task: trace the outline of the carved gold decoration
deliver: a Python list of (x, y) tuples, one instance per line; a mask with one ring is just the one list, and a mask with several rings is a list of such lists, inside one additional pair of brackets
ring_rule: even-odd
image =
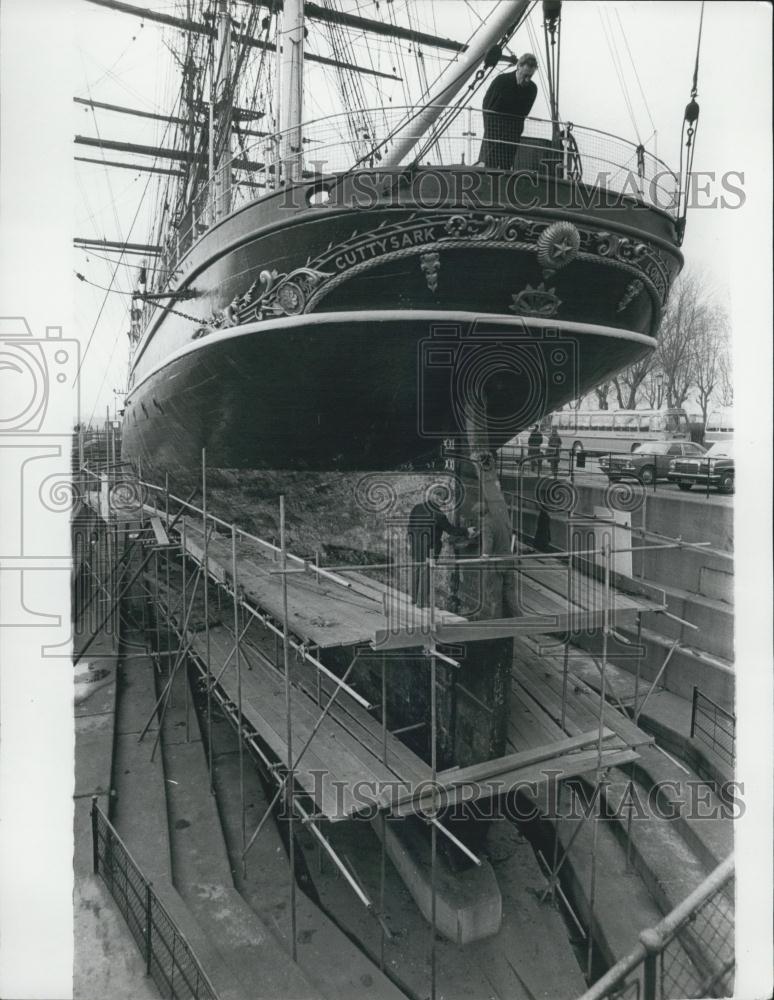
[(576, 257), (581, 243), (580, 233), (573, 223), (565, 221), (557, 221), (547, 226), (540, 234), (537, 239), (537, 258), (539, 263), (548, 274), (552, 273), (566, 266)]
[(535, 289), (529, 283), (522, 291), (512, 296), (512, 305), (508, 308), (518, 315), (529, 315), (545, 317), (555, 316), (562, 302), (555, 294), (555, 288), (547, 289), (542, 281)]
[(622, 297), (617, 306), (616, 312), (623, 312), (627, 307), (644, 289), (644, 283), (639, 279), (634, 279), (628, 284)]
[(238, 296), (222, 309), (214, 313), (209, 326), (213, 328), (223, 328), (283, 315), (297, 315), (303, 312), (310, 295), (319, 284), (331, 275), (326, 272), (307, 267), (300, 267), (289, 273), (280, 275), (276, 270), (262, 270), (258, 277), (242, 295)]
[[(543, 261), (554, 261), (546, 267), (549, 275), (574, 259), (627, 266), (635, 270), (648, 285), (653, 296), (664, 307), (670, 285), (679, 270), (679, 256), (668, 254), (653, 244), (610, 232), (578, 227), (567, 221), (552, 222), (509, 214), (471, 211), (464, 213), (416, 213), (392, 223), (383, 222), (376, 228), (362, 232), (354, 231), (348, 239), (336, 244), (331, 243), (319, 256), (308, 263), (310, 267), (333, 272), (333, 276), (320, 284), (313, 294), (313, 301), (307, 304), (307, 311), (342, 282), (383, 262), (415, 254), (442, 251), (444, 247), (491, 246), (537, 253), (540, 247), (544, 248)], [(554, 243), (553, 257), (546, 256)]]
[(279, 316), (312, 312), (328, 294), (361, 273), (398, 259), (417, 255), (431, 293), (438, 288), (441, 252), (445, 249), (502, 249), (535, 255), (543, 270), (544, 281), (536, 288), (526, 288), (514, 297), (513, 311), (552, 316), (560, 304), (553, 288), (545, 289), (548, 277), (574, 260), (613, 267), (628, 274), (629, 284), (621, 302), (639, 280), (658, 309), (664, 307), (669, 289), (680, 267), (679, 254), (672, 254), (651, 242), (615, 232), (573, 225), (570, 221), (554, 221), (512, 214), (470, 210), (463, 212), (417, 212), (394, 221), (384, 220), (376, 227), (361, 231), (354, 230), (347, 239), (329, 245), (305, 266), (283, 274), (265, 269), (247, 290), (212, 316), (204, 331)]
[(431, 292), (435, 292), (438, 287), (438, 277), (440, 269), (440, 255), (436, 252), (429, 252), (421, 255), (420, 260), (420, 267), (426, 278), (428, 288)]

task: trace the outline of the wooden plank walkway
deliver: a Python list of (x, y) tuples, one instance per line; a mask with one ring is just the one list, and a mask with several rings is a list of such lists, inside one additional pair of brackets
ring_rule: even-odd
[[(427, 790), (432, 775), (429, 767), (358, 704), (342, 693), (315, 733), (296, 771), (298, 783), (313, 799), (319, 812), (331, 822), (339, 822), (376, 806), (401, 817), (430, 807), (428, 794), (414, 794), (419, 786)], [(585, 713), (587, 728), (581, 732), (573, 719), (565, 728), (573, 736), (570, 741), (540, 700), (544, 693), (538, 684), (523, 685), (515, 679), (512, 705), (511, 746), (518, 740), (518, 753), (476, 765), (474, 778), (466, 770), (452, 769), (439, 775), (439, 784), (445, 787), (445, 803), (488, 797), (528, 781), (542, 783), (547, 769), (562, 779), (594, 770), (597, 766), (596, 723), (590, 708)], [(244, 641), (241, 647), (242, 714), (280, 761), (287, 762), (284, 676), (268, 665), (259, 650)], [(322, 705), (326, 705), (336, 684), (320, 675), (320, 703), (318, 699), (318, 677), (312, 666), (293, 657), (291, 694), (294, 758), (298, 756), (318, 722)], [(238, 703), (236, 662), (232, 654), (234, 635), (228, 628), (220, 624), (209, 629), (210, 670), (234, 705)], [(613, 766), (637, 758), (637, 754), (616, 729), (621, 723), (606, 716), (602, 758), (603, 766)], [(206, 636), (198, 632), (193, 639), (192, 650), (202, 659), (206, 654)], [(643, 733), (639, 743), (650, 740)]]
[[(430, 610), (414, 607), (408, 595), (362, 572), (348, 573), (341, 583), (317, 574), (310, 563), (306, 571), (287, 574), (288, 627), (303, 643), (324, 649), (369, 643), (382, 650), (428, 646), (432, 635)], [(471, 623), (463, 617), (436, 607), (433, 614), (436, 643), (449, 644), (516, 634), (533, 635), (602, 626), (605, 592), (601, 582), (558, 559), (549, 556), (538, 561), (527, 561), (520, 565), (517, 586), (521, 613), (517, 618)], [(249, 600), (279, 623), (283, 617), (282, 579), (276, 548), (237, 534), (237, 587)], [(659, 591), (637, 593), (636, 581), (632, 581), (632, 594), (612, 589), (614, 621), (633, 620), (638, 612), (660, 608)], [(211, 575), (221, 583), (231, 584), (232, 549), (230, 536), (215, 531), (208, 540), (208, 562)], [(180, 534), (184, 525), (187, 551), (198, 561), (203, 563), (204, 539), (201, 521), (191, 514), (179, 518), (175, 528)], [(163, 513), (147, 506), (156, 530), (165, 519)]]
[[(590, 574), (568, 564), (568, 560), (548, 554), (537, 560), (526, 560), (521, 563), (521, 573), (531, 585), (567, 601), (567, 609), (574, 608), (603, 611), (606, 604), (604, 583)], [(667, 607), (664, 590), (615, 572), (611, 578), (612, 612), (616, 620), (629, 621), (639, 612), (656, 610)], [(527, 554), (535, 552), (523, 543), (516, 542), (515, 552)]]
[[(398, 601), (390, 588), (372, 579), (365, 584), (361, 578), (348, 587), (321, 576), (318, 581), (313, 566), (305, 573), (295, 572), (288, 574), (288, 628), (305, 643), (324, 648), (372, 643), (379, 632), (399, 633), (412, 639), (403, 646), (419, 646), (423, 644), (421, 636), (429, 634), (429, 610), (415, 607), (406, 594)], [(259, 543), (242, 538), (237, 541), (237, 580), (239, 588), (250, 601), (279, 622), (283, 619), (282, 579), (279, 562), (266, 557), (266, 550)], [(208, 561), (212, 575), (223, 582), (231, 582), (231, 539), (215, 533), (208, 541)], [(191, 518), (186, 518), (186, 548), (197, 561), (203, 562), (204, 547), (202, 527)], [(458, 616), (437, 607), (434, 618), (439, 622), (465, 622)]]
[[(542, 655), (527, 641), (517, 637), (514, 641), (515, 658), (512, 670), (512, 684), (509, 741), (516, 750), (532, 745), (537, 734), (550, 735), (555, 740), (585, 732), (599, 725), (599, 693), (572, 672), (572, 659), (569, 665), (564, 727), (562, 727), (562, 702), (563, 680), (562, 664), (557, 657)], [(606, 702), (603, 709), (603, 724), (619, 737), (622, 745), (631, 748), (653, 744), (654, 738), (643, 731), (611, 704)]]
[[(293, 746), (294, 759), (311, 738), (296, 772), (299, 785), (313, 799), (320, 814), (334, 823), (376, 806), (399, 816), (427, 808), (431, 800), (414, 790), (431, 779), (430, 767), (392, 734), (383, 731), (381, 721), (342, 691), (321, 723), (320, 714), (337, 685), (301, 656), (290, 657)], [(599, 762), (595, 740), (587, 738), (598, 731), (599, 697), (588, 684), (571, 675), (563, 725), (561, 661), (541, 655), (533, 642), (523, 635), (516, 637), (507, 756), (479, 765), (473, 792), (452, 782), (446, 793), (446, 801), (497, 794), (487, 782), (494, 778), (502, 791), (524, 781), (544, 782), (546, 769), (558, 774), (560, 779), (594, 770)], [(323, 647), (360, 647), (361, 656), (382, 656), (372, 644), (391, 627), (394, 633), (396, 607), (416, 615), (419, 629), (428, 635), (428, 611), (411, 607), (406, 596), (361, 573), (352, 573), (349, 587), (310, 571), (287, 575), (289, 628), (302, 642)], [(287, 727), (284, 676), (276, 666), (275, 638), (260, 628), (260, 638), (251, 634), (241, 643), (241, 700), (244, 717), (282, 764), (287, 763)], [(543, 626), (533, 631), (546, 633), (546, 616), (554, 613), (565, 629), (570, 617), (589, 613), (579, 593), (585, 586), (593, 604), (599, 597), (601, 584), (585, 577), (577, 586), (567, 568), (557, 564), (539, 568), (532, 564), (519, 578), (524, 621), (532, 614)], [(282, 620), (282, 578), (277, 560), (260, 542), (242, 538), (237, 544), (236, 584), (240, 594), (277, 622)], [(203, 632), (193, 634), (193, 651), (204, 661), (209, 647), (210, 671), (234, 705), (239, 701), (233, 633), (230, 626), (216, 622), (209, 628), (209, 646)], [(603, 767), (637, 758), (636, 747), (653, 741), (611, 706), (604, 705)], [(207, 543), (211, 576), (229, 586), (232, 582), (232, 543), (230, 535), (214, 534)], [(201, 524), (191, 516), (184, 519), (186, 548), (196, 561), (203, 563), (204, 541)], [(482, 638), (479, 624), (438, 610), (438, 633), (463, 628)], [(651, 608), (654, 602), (648, 595), (616, 595), (617, 606), (626, 613)], [(425, 643), (422, 637), (408, 641), (409, 626), (405, 619), (397, 634), (398, 648)], [(537, 748), (548, 751), (535, 760), (528, 754)], [(582, 738), (582, 745), (568, 747), (567, 740)]]

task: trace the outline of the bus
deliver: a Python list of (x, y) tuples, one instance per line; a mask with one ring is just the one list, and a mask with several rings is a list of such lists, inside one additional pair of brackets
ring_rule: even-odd
[(732, 408), (720, 408), (711, 412), (708, 417), (705, 428), (704, 439), (706, 443), (711, 444), (712, 442), (730, 440), (734, 438), (734, 417)]
[[(590, 456), (613, 452), (632, 452), (638, 445), (647, 441), (662, 440), (690, 440), (690, 430), (687, 415), (681, 407), (655, 410), (640, 409), (630, 410), (571, 409), (555, 412), (544, 418), (540, 424), (544, 451), (552, 429), (556, 428), (562, 441), (562, 450), (571, 449), (576, 452), (584, 452)], [(512, 443), (526, 448), (531, 429), (524, 429)]]

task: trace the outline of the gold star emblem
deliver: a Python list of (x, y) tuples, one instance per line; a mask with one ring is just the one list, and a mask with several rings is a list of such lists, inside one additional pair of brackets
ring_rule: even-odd
[(564, 239), (559, 242), (552, 243), (552, 257), (555, 259), (562, 259), (564, 258), (575, 249), (573, 245), (565, 239)]

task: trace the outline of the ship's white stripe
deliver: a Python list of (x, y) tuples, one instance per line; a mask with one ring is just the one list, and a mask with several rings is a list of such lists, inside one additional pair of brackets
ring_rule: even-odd
[(224, 341), (259, 333), (308, 326), (350, 324), (354, 322), (401, 322), (420, 321), (463, 324), (477, 323), (485, 327), (489, 324), (559, 330), (566, 333), (626, 340), (654, 348), (658, 345), (656, 339), (645, 334), (623, 329), (572, 321), (500, 314), (484, 314), (477, 312), (452, 312), (440, 310), (422, 310), (403, 309), (399, 310), (345, 311), (307, 314), (260, 321), (223, 329), (204, 336), (176, 350), (148, 372), (132, 387), (127, 396), (127, 402), (144, 383), (169, 365), (187, 355)]

